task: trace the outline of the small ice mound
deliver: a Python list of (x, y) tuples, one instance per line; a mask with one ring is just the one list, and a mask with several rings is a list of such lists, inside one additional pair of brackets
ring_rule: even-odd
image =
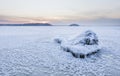
[(63, 43), (62, 42), (62, 39), (58, 38), (55, 38), (54, 41), (59, 44)]
[(55, 41), (61, 44), (60, 45), (64, 51), (70, 52), (74, 57), (79, 58), (83, 58), (88, 57), (97, 53), (100, 51), (100, 46), (98, 44), (98, 38), (96, 34), (97, 33), (95, 33), (92, 31), (89, 30), (80, 35), (71, 40), (68, 40), (64, 41), (66, 40), (63, 41), (59, 39)]

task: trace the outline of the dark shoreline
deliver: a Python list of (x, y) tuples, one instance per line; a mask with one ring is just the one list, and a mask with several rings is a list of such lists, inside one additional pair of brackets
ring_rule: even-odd
[(28, 23), (24, 24), (0, 24), (0, 26), (53, 26), (51, 24), (47, 23)]

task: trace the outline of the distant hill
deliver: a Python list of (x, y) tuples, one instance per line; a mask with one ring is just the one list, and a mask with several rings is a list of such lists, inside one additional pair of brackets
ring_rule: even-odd
[(78, 24), (71, 24), (68, 26), (81, 26)]
[(0, 24), (0, 26), (52, 26), (52, 24), (46, 23), (27, 23), (23, 24)]

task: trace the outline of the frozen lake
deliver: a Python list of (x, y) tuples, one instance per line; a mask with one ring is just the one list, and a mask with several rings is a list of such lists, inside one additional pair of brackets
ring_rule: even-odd
[[(0, 76), (74, 76), (120, 76), (120, 27), (118, 26), (112, 26), (108, 27), (102, 26), (97, 27), (91, 26), (93, 27), (85, 26), (74, 27), (64, 26), (34, 26), (15, 26), (10, 26), (12, 27), (6, 26), (1, 26), (0, 29)], [(74, 58), (71, 54), (62, 50), (59, 45), (54, 42), (53, 39), (57, 37), (62, 37), (67, 39), (67, 38), (71, 39), (87, 30), (91, 30), (95, 32), (98, 36), (99, 40), (99, 44), (103, 47), (104, 51), (101, 51), (99, 56), (95, 56), (88, 58), (82, 59), (78, 58)]]

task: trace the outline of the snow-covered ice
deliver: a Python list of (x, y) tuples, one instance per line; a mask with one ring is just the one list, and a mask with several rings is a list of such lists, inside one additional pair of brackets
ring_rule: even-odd
[[(96, 27), (98, 26), (92, 27), (86, 26), (74, 27), (62, 26), (64, 27), (56, 26), (37, 27), (29, 26), (25, 27), (19, 26), (15, 27), (2, 26), (4, 27), (0, 27), (0, 76), (120, 76), (120, 42), (120, 27), (118, 26), (112, 26), (108, 27), (106, 26)], [(66, 40), (67, 39), (71, 40), (72, 39), (77, 36), (81, 33), (85, 31), (86, 30), (91, 30), (95, 32), (98, 36), (99, 40), (99, 44), (103, 47), (99, 54), (97, 54), (88, 58), (82, 59), (78, 58), (74, 58), (71, 54), (62, 50), (60, 46), (53, 41), (54, 38), (59, 37), (60, 37)]]

